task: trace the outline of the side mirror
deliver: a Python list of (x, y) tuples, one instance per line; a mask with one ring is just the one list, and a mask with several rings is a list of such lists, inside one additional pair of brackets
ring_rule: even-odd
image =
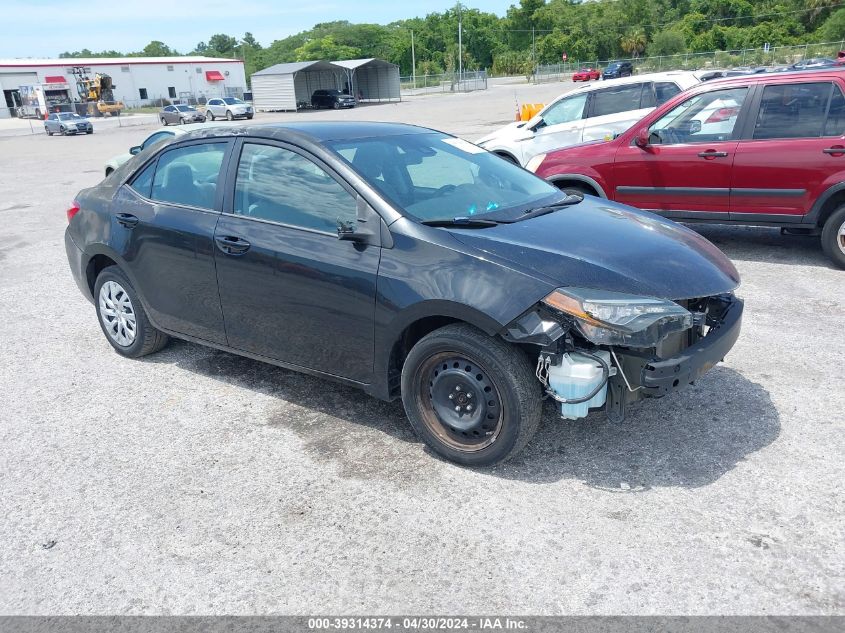
[(355, 242), (362, 245), (384, 246), (388, 247), (392, 246), (389, 232), (380, 215), (359, 195), (357, 199), (357, 220), (337, 220), (337, 235), (339, 240)]
[(702, 123), (698, 120), (694, 119), (690, 121), (690, 126), (689, 133), (694, 134), (699, 133), (702, 129)]
[(129, 152), (131, 155), (135, 155), (139, 154), (142, 150), (142, 148), (139, 144), (139, 146), (134, 146), (130, 148)]
[(643, 128), (637, 132), (634, 138), (634, 142), (636, 146), (642, 149), (646, 148), (649, 144), (649, 134), (647, 129)]
[(547, 124), (542, 117), (538, 117), (537, 121), (531, 125), (526, 127), (532, 132), (536, 132), (546, 126)]

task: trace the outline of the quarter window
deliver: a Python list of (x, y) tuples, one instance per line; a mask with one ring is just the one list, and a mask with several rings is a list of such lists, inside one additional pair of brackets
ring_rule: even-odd
[(153, 161), (134, 177), (130, 185), (131, 188), (141, 195), (147, 198), (151, 198), (151, 192), (153, 180), (153, 176), (155, 171), (155, 161)]
[(672, 82), (655, 82), (654, 86), (657, 103), (657, 105), (661, 105), (669, 100), (673, 97), (681, 92), (680, 86)]
[(221, 143), (212, 143), (187, 146), (165, 152), (159, 159), (152, 190), (152, 199), (159, 201), (213, 210), (220, 170), (227, 146)]
[(832, 86), (829, 82), (786, 84), (765, 86), (755, 125), (753, 139), (802, 138), (812, 138), (821, 136)]
[(356, 201), (353, 196), (330, 175), (315, 163), (301, 155), (280, 147), (246, 143), (243, 147), (238, 168), (235, 188), (234, 209), (235, 214), (281, 223), (298, 227), (334, 233), (339, 222), (353, 221), (357, 218)]
[(586, 93), (562, 99), (550, 107), (541, 117), (546, 125), (554, 125), (576, 121), (582, 118), (587, 97)]
[(649, 127), (649, 143), (654, 144), (677, 144), (701, 142), (714, 142), (731, 140), (738, 131), (736, 127), (740, 112), (748, 91), (746, 87), (706, 92), (690, 97), (670, 110)]
[(643, 86), (642, 82), (594, 91), (591, 100), (590, 116), (595, 117), (608, 115), (640, 109)]

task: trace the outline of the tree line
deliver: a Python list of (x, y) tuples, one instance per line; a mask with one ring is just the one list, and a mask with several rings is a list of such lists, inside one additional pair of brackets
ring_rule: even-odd
[[(536, 0), (521, 0), (501, 16), (458, 4), (452, 9), (382, 25), (337, 21), (321, 23), (308, 30), (262, 45), (248, 32), (240, 37), (217, 33), (185, 54), (244, 59), (247, 75), (278, 63), (323, 59), (332, 60), (377, 57), (399, 65), (402, 75), (412, 74), (412, 38), (418, 75), (451, 72), (458, 67), (457, 31), (459, 18), (463, 28), (462, 62), (465, 69), (487, 68), (502, 74), (526, 74), (534, 65), (559, 62), (565, 52), (570, 60), (606, 60), (614, 58), (730, 50), (820, 42), (838, 41), (845, 38), (845, 0)], [(161, 41), (152, 41), (141, 51), (129, 53), (84, 50), (62, 53), (59, 57), (154, 56), (173, 56), (181, 54)]]

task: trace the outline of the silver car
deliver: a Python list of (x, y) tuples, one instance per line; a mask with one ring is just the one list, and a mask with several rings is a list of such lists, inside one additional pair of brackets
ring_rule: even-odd
[(212, 122), (217, 118), (225, 118), (230, 121), (234, 119), (243, 117), (247, 119), (253, 119), (254, 111), (251, 105), (235, 97), (224, 97), (222, 98), (213, 98), (208, 100), (206, 108), (206, 115)]
[(160, 112), (159, 117), (162, 124), (166, 126), (170, 123), (179, 124), (186, 124), (196, 122), (205, 122), (206, 116), (202, 113), (192, 106), (180, 104), (165, 106)]
[(56, 132), (62, 135), (82, 133), (93, 134), (93, 127), (90, 121), (76, 113), (70, 112), (50, 113), (44, 122), (45, 132), (51, 136)]

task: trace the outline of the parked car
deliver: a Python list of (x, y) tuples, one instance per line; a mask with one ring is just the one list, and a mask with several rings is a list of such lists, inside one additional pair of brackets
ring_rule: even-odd
[(50, 113), (44, 121), (45, 132), (50, 136), (56, 133), (63, 135), (82, 133), (93, 134), (93, 127), (90, 121), (76, 113), (68, 112), (60, 112), (58, 113)]
[(311, 97), (311, 104), (313, 108), (332, 108), (336, 109), (345, 108), (352, 108), (356, 106), (356, 101), (354, 97), (338, 90), (330, 89), (315, 90)]
[(128, 152), (113, 157), (105, 163), (105, 176), (109, 175), (119, 167), (135, 155), (157, 143), (170, 140), (194, 130), (206, 127), (199, 124), (189, 124), (175, 128), (160, 128), (152, 133), (138, 145), (131, 147)]
[(743, 303), (732, 294), (740, 279), (731, 262), (711, 243), (685, 227), (624, 205), (567, 195), (545, 181), (458, 138), (405, 124), (310, 122), (196, 131), (144, 150), (95, 187), (79, 191), (69, 211), (65, 245), (72, 274), (85, 297), (93, 303), (106, 340), (120, 354), (133, 359), (159, 350), (174, 336), (350, 385), (387, 400), (401, 398), (412, 426), (435, 453), (462, 464), (487, 466), (512, 456), (526, 444), (538, 426), (544, 397), (558, 401), (562, 417), (584, 418), (591, 408), (604, 408), (613, 419), (623, 419), (627, 403), (646, 397), (661, 397), (695, 380), (725, 356), (739, 335)]
[(821, 69), (825, 69), (836, 66), (841, 64), (835, 60), (828, 58), (810, 58), (808, 59), (802, 60), (789, 65), (779, 67), (772, 69), (772, 72), (789, 72)]
[(580, 191), (639, 207), (686, 222), (708, 222), (781, 227), (789, 232), (820, 235), (824, 251), (838, 265), (845, 268), (845, 69), (832, 68), (800, 73), (754, 75), (708, 82), (675, 97), (610, 143), (584, 145), (550, 153), (535, 162), (536, 173), (564, 189)]
[(514, 122), (479, 140), (477, 144), (506, 159), (524, 166), (536, 155), (559, 148), (599, 139), (609, 139), (628, 128), (657, 106), (683, 90), (699, 83), (699, 77), (693, 72), (668, 72), (637, 76), (616, 81), (610, 85), (592, 84), (564, 93), (526, 122)]
[(602, 74), (602, 78), (605, 79), (621, 78), (623, 77), (632, 76), (634, 72), (632, 63), (627, 61), (612, 61), (605, 69)]
[(253, 107), (240, 99), (233, 97), (225, 97), (223, 98), (213, 98), (207, 101), (205, 114), (207, 118), (213, 121), (217, 118), (224, 118), (230, 121), (239, 118), (253, 119), (254, 113)]
[(582, 81), (586, 81), (597, 80), (601, 79), (601, 73), (599, 70), (588, 67), (584, 67), (575, 72), (572, 76), (572, 82)]
[(199, 111), (195, 107), (188, 105), (180, 104), (165, 106), (160, 112), (159, 117), (162, 124), (166, 126), (171, 123), (176, 124), (187, 124), (195, 122), (206, 122), (206, 115)]

